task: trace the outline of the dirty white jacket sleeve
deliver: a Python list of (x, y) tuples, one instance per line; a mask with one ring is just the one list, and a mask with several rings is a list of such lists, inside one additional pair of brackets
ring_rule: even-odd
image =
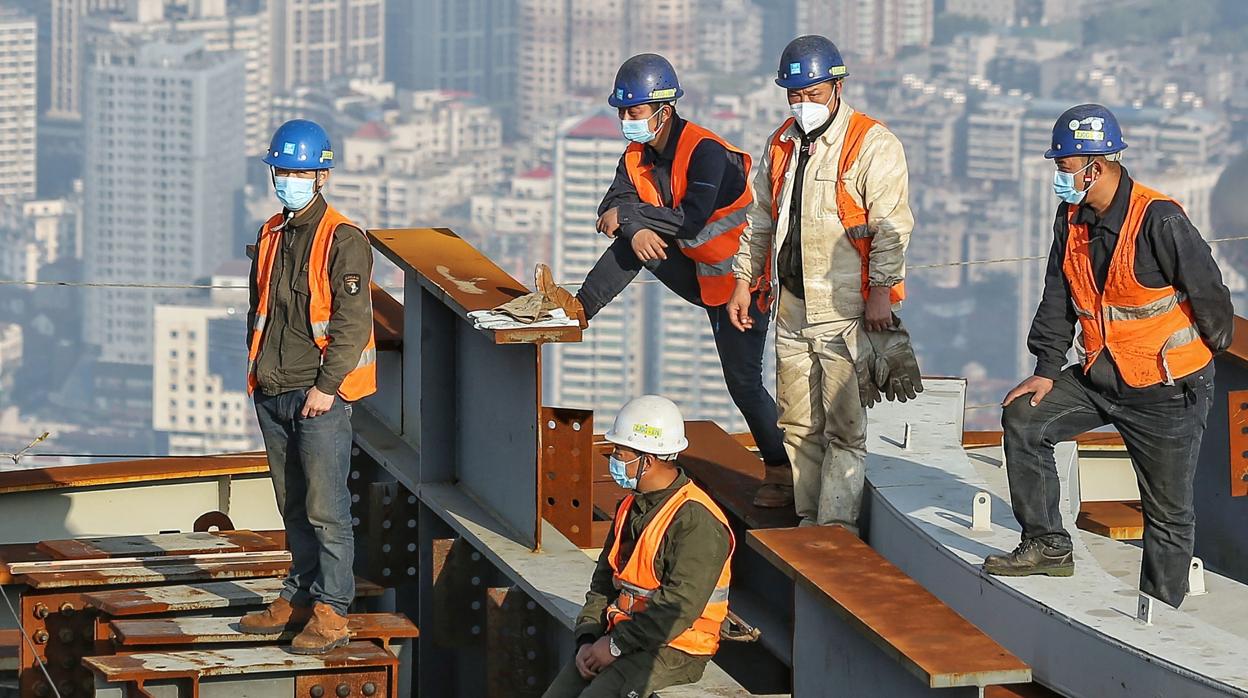
[(767, 145), (763, 150), (763, 155), (756, 160), (757, 165), (752, 182), (753, 202), (747, 210), (747, 224), (741, 237), (739, 250), (734, 263), (734, 275), (737, 279), (752, 282), (762, 275), (771, 249), (776, 230), (776, 222), (772, 215), (772, 194), (770, 176), (770, 159), (767, 155)]
[(863, 196), (864, 207), (868, 214), (868, 225), (875, 230), (869, 260), (869, 285), (890, 287), (905, 280), (905, 254), (914, 224), (913, 215), (908, 203), (908, 169), (902, 144), (896, 136), (887, 130), (877, 127), (871, 138), (867, 139), (860, 157), (860, 165), (857, 185)]

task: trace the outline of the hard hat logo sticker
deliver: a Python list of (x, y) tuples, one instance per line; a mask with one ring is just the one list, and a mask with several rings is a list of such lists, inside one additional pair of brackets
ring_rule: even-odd
[(663, 429), (662, 428), (644, 424), (635, 424), (633, 427), (633, 432), (640, 435), (655, 438), (662, 438)]
[(666, 88), (668, 89), (656, 90), (651, 91), (650, 98), (655, 99), (666, 99), (674, 97), (676, 93), (676, 88)]
[(284, 155), (294, 155), (296, 151), (296, 144), (291, 142), (285, 142), (283, 146), (283, 151), (282, 151)]
[(321, 150), (320, 161), (323, 162), (332, 160), (334, 156), (333, 151), (329, 150)]
[(790, 74), (797, 74), (801, 72), (801, 66), (800, 62), (791, 62), (789, 68)]

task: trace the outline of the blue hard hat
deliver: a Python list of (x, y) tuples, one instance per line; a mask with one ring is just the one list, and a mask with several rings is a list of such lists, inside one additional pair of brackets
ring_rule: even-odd
[(273, 135), (269, 148), (266, 152), (263, 161), (273, 167), (292, 171), (305, 170), (323, 170), (332, 169), (334, 165), (334, 153), (328, 134), (320, 125), (312, 121), (301, 119), (295, 119), (282, 124)]
[(847, 76), (848, 72), (841, 55), (834, 43), (825, 37), (817, 35), (806, 35), (794, 39), (787, 45), (782, 53), (775, 83), (785, 89), (794, 90), (804, 89), (813, 85)]
[(680, 86), (675, 69), (667, 59), (657, 54), (641, 54), (630, 58), (618, 69), (615, 79), (613, 91), (608, 100), (611, 107), (618, 108), (626, 108), (642, 104), (661, 102), (671, 102), (683, 96), (684, 92)]
[(1120, 152), (1128, 147), (1116, 118), (1108, 108), (1098, 104), (1083, 104), (1071, 108), (1062, 114), (1054, 125), (1050, 150), (1046, 151), (1045, 158), (1052, 159), (1074, 156), (1107, 155)]

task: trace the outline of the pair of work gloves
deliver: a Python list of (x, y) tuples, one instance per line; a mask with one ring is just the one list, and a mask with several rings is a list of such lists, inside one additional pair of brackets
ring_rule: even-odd
[(864, 406), (871, 407), (883, 400), (905, 402), (916, 397), (923, 389), (920, 372), (908, 332), (903, 326), (899, 317), (893, 313), (891, 327), (882, 331), (865, 331), (867, 343), (855, 361), (861, 402)]

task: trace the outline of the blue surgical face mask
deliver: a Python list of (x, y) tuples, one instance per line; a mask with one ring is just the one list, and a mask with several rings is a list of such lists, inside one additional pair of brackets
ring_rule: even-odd
[(291, 211), (299, 211), (306, 207), (313, 199), (316, 193), (316, 179), (303, 178), (291, 176), (276, 176), (274, 180), (274, 186), (277, 197), (284, 207)]
[(655, 130), (651, 130), (649, 126), (650, 119), (655, 118), (653, 114), (645, 119), (622, 119), (622, 132), (626, 139), (633, 142), (643, 144), (651, 142), (657, 135), (657, 124)]
[(1092, 164), (1091, 162), (1086, 166), (1075, 173), (1058, 171), (1054, 175), (1053, 186), (1054, 192), (1059, 199), (1071, 205), (1078, 205), (1086, 198), (1087, 190), (1076, 190), (1075, 185), (1075, 176), (1087, 170)]
[(609, 472), (616, 484), (620, 487), (627, 490), (637, 490), (639, 475), (630, 479), (627, 475), (627, 466), (632, 463), (640, 460), (641, 456), (631, 461), (623, 461), (612, 455), (609, 458)]

